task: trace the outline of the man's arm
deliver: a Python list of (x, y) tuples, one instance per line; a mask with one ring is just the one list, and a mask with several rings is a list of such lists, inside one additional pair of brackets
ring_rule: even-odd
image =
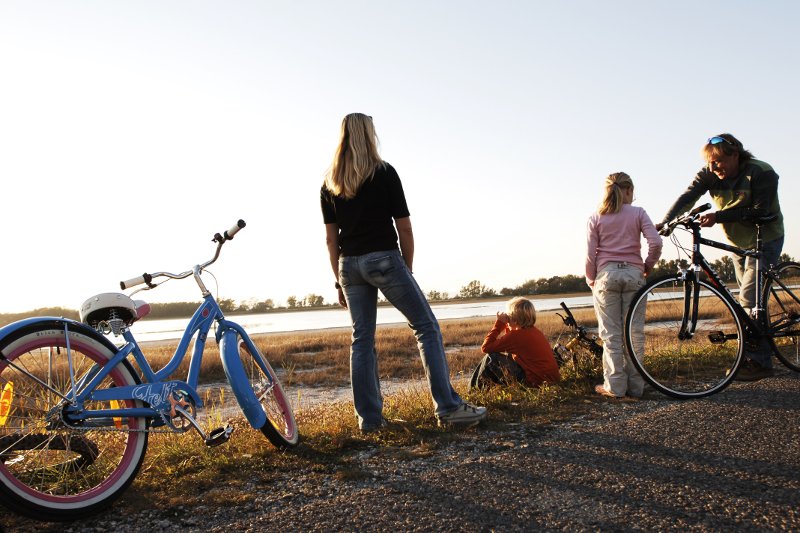
[[(678, 198), (666, 213), (661, 222), (655, 227), (658, 229), (665, 224), (669, 222), (679, 215), (691, 209), (700, 197), (709, 190), (707, 171), (704, 167), (697, 175), (689, 186)], [(713, 175), (711, 176), (716, 179)]]

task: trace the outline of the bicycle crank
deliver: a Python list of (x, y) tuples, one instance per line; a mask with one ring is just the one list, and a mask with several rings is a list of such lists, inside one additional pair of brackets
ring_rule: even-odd
[(206, 445), (210, 447), (217, 446), (226, 442), (229, 440), (234, 428), (229, 424), (224, 428), (219, 428), (212, 430), (208, 435), (204, 432), (194, 417), (181, 406), (176, 405), (174, 408), (176, 412), (198, 432)]

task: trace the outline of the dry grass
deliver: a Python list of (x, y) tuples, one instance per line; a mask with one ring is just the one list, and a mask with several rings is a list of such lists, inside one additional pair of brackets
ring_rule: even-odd
[[(385, 397), (385, 417), (399, 421), (386, 431), (365, 435), (359, 434), (351, 401), (298, 408), (296, 414), (301, 436), (300, 446), (285, 453), (271, 446), (261, 432), (251, 429), (243, 417), (222, 412), (223, 392), (215, 389), (205, 396), (202, 423), (206, 431), (230, 422), (235, 428), (231, 441), (219, 447), (207, 449), (192, 429), (187, 434), (151, 433), (148, 453), (142, 471), (125, 497), (131, 508), (187, 506), (211, 502), (227, 503), (249, 498), (248, 483), (272, 484), (289, 472), (333, 471), (342, 477), (359, 476), (359, 469), (352, 464), (350, 451), (378, 444), (388, 453), (411, 458), (428, 454), (452, 436), (448, 430), (437, 427), (427, 386), (412, 384), (424, 375), (415, 340), (408, 326), (385, 326), (379, 328), (377, 338), (381, 376), (409, 381), (409, 386)], [(464, 380), (454, 380), (456, 390), (467, 400), (490, 408), (490, 417), (484, 426), (501, 427), (507, 423), (526, 422), (544, 424), (569, 417), (574, 410), (586, 410), (585, 399), (595, 378), (566, 370), (562, 384), (534, 389), (515, 386), (468, 392)], [(306, 384), (344, 385), (349, 383), (349, 331), (332, 330), (312, 332), (262, 335), (255, 340), (275, 368), (285, 368), (288, 381)], [(492, 317), (444, 321), (441, 325), (452, 374), (469, 374), (481, 356), (480, 344), (493, 323)], [(213, 381), (224, 377), (215, 343), (211, 340), (206, 348), (203, 372)], [(160, 369), (174, 353), (175, 344), (146, 346), (145, 352), (154, 369)], [(564, 328), (559, 318), (552, 313), (541, 313), (537, 325), (553, 340)], [(588, 326), (592, 324), (593, 312), (576, 312), (577, 319)], [(173, 377), (183, 379), (185, 367)]]

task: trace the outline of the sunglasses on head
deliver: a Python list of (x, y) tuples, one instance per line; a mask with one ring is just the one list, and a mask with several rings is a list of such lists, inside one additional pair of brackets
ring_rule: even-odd
[(722, 143), (725, 143), (732, 146), (735, 146), (734, 143), (723, 137), (719, 136), (715, 136), (708, 139), (708, 144), (714, 145)]

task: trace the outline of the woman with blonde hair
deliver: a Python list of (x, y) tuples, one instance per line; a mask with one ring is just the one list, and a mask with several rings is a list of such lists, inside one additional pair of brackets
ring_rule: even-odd
[[(617, 398), (631, 397), (638, 398), (643, 394), (644, 381), (630, 362), (626, 358), (623, 337), (623, 324), (633, 296), (644, 283), (644, 277), (649, 274), (661, 254), (662, 242), (650, 218), (643, 208), (632, 206), (634, 187), (632, 179), (626, 173), (618, 172), (606, 177), (604, 196), (597, 212), (590, 216), (587, 227), (587, 252), (585, 264), (586, 281), (593, 291), (593, 301), (598, 321), (598, 333), (604, 344), (603, 361), (604, 382), (594, 388), (597, 393), (605, 396)], [(643, 234), (648, 244), (648, 254), (643, 262), (641, 255), (641, 238)]]
[(383, 402), (380, 388), (375, 341), (378, 290), (404, 315), (415, 334), (433, 400), (436, 417), (440, 425), (454, 424), (467, 425), (476, 424), (486, 416), (486, 408), (473, 406), (464, 402), (452, 387), (439, 324), (412, 274), (414, 242), (409, 213), (400, 178), (393, 167), (381, 159), (372, 117), (359, 113), (352, 113), (343, 118), (339, 145), (321, 191), (321, 205), (326, 231), (326, 239), (340, 305), (349, 309), (353, 329), (351, 347), (351, 382), (357, 419), (362, 432), (370, 432), (387, 425), (382, 413)]

